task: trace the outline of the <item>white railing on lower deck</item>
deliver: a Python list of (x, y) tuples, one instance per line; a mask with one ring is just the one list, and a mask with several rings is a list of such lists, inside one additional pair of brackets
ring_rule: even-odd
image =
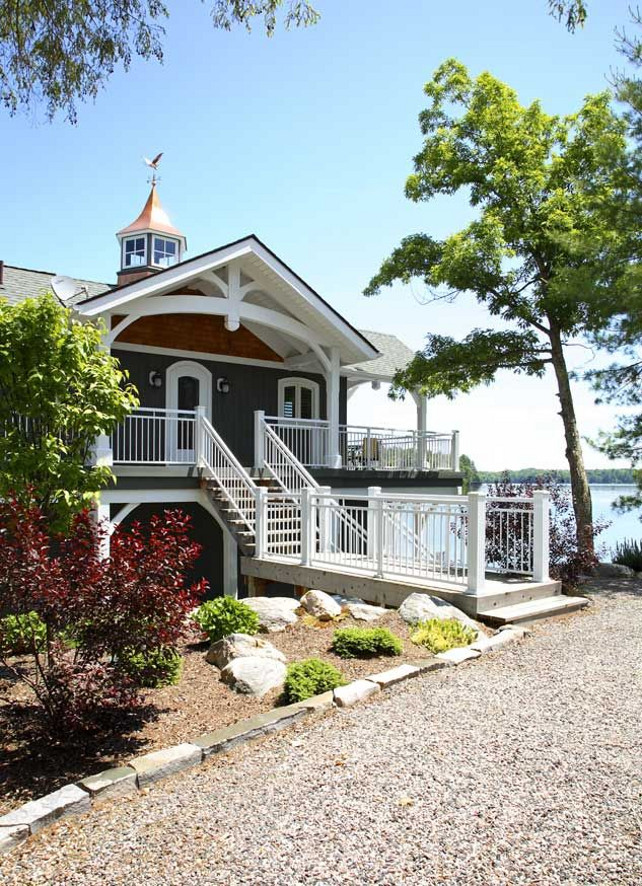
[(112, 433), (111, 442), (113, 462), (120, 464), (193, 464), (195, 460), (195, 452), (197, 433), (195, 411), (140, 407), (127, 416), (124, 422)]
[(483, 592), (485, 572), (499, 572), (531, 577), (538, 581), (548, 580), (548, 534), (549, 502), (548, 493), (536, 493), (533, 499), (487, 499), (477, 492), (466, 496), (422, 496), (377, 494), (340, 496), (309, 487), (286, 497), (276, 494), (263, 494), (259, 500), (257, 519), (265, 529), (256, 555), (294, 560), (304, 565), (343, 568), (382, 577), (408, 576), (420, 581), (434, 581), (463, 586), (473, 593)]
[[(458, 432), (440, 433), (431, 431), (401, 430), (367, 426), (339, 425), (339, 449), (343, 467), (349, 470), (459, 470)], [(305, 467), (314, 468), (327, 466), (330, 449), (330, 426), (328, 421), (316, 419), (303, 419), (267, 416), (265, 422)]]

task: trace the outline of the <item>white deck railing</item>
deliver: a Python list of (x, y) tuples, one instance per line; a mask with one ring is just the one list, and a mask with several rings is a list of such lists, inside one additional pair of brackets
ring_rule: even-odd
[(202, 431), (197, 448), (197, 463), (208, 478), (215, 480), (231, 505), (250, 530), (255, 531), (258, 487), (238, 460), (205, 416), (197, 412), (198, 423)]
[(125, 464), (193, 464), (195, 460), (196, 430), (196, 415), (194, 411), (140, 407), (126, 417), (124, 423), (117, 428), (111, 437), (112, 456), (114, 463)]
[[(458, 432), (440, 433), (431, 431), (403, 430), (351, 425), (339, 425), (339, 449), (343, 467), (349, 470), (378, 470), (389, 471), (412, 470), (458, 470), (459, 463), (458, 442)], [(265, 416), (265, 420), (273, 430), (304, 466), (314, 468), (327, 466), (330, 447), (330, 425), (328, 421)]]

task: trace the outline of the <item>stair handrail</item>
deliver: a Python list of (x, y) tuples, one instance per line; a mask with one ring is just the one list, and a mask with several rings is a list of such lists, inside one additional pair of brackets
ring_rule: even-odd
[[(223, 439), (214, 428), (206, 416), (200, 415), (200, 428), (203, 438), (199, 453), (201, 466), (210, 478), (216, 480), (224, 494), (252, 532), (256, 530), (256, 504), (259, 488), (252, 478)], [(219, 456), (218, 461), (229, 469), (231, 477), (218, 470), (213, 459), (208, 459), (206, 440), (212, 445), (212, 453), (216, 452)], [(244, 502), (238, 495), (245, 489)], [(234, 486), (229, 481), (233, 478)]]

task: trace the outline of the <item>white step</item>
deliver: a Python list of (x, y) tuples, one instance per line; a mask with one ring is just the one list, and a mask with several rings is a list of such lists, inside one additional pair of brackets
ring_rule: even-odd
[(521, 623), (568, 613), (585, 607), (588, 603), (587, 598), (557, 595), (501, 607), (496, 607), (490, 610), (477, 612), (479, 619), (495, 624)]

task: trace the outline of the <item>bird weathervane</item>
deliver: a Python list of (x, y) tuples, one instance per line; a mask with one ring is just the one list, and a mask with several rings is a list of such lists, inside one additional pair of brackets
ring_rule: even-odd
[(144, 155), (143, 160), (147, 167), (153, 170), (151, 178), (147, 181), (154, 186), (160, 181), (160, 177), (156, 175), (156, 171), (163, 155), (163, 152), (159, 152), (152, 160), (145, 156)]

